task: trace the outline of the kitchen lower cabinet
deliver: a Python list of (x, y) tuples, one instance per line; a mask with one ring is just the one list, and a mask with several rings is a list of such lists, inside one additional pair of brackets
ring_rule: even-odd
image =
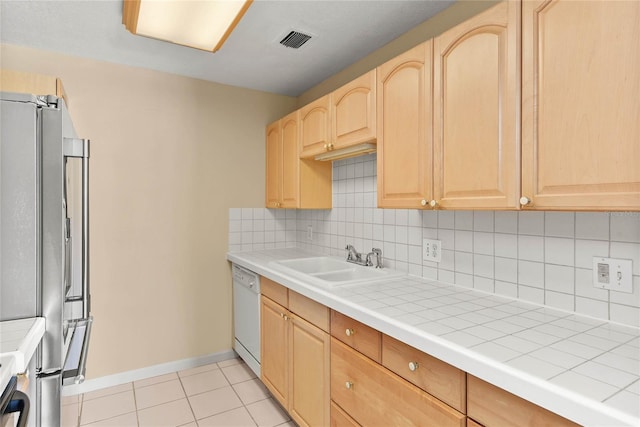
[[(262, 277), (263, 293), (261, 300), (261, 380), (299, 426), (327, 426), (330, 421), (329, 368), (330, 344), (328, 331), (329, 313), (327, 308), (309, 299)], [(268, 295), (272, 295), (281, 302), (286, 302), (286, 307), (270, 299)], [(263, 285), (268, 282), (266, 293)], [(283, 298), (283, 289), (288, 299)]]
[[(450, 29), (434, 39), (434, 77), (433, 115), (434, 151), (433, 159), (434, 206), (446, 209), (517, 209), (520, 195), (520, 153), (519, 112), (520, 74), (519, 49), (520, 1), (505, 1)], [(431, 117), (427, 116), (422, 119), (430, 123)]]
[(331, 338), (331, 399), (362, 426), (403, 426), (464, 427), (466, 423), (466, 416), (452, 408), (375, 362), (336, 339)]
[(640, 204), (640, 79), (640, 1), (599, 1), (576, 2), (568, 0), (540, 1), (522, 1), (522, 204), (525, 209), (600, 210), (640, 210)]
[(511, 426), (532, 427), (544, 426), (565, 427), (574, 427), (578, 425), (562, 417), (473, 376), (468, 374), (467, 395), (467, 402), (468, 416), (477, 424), (470, 424), (474, 426), (478, 424), (485, 427)]
[(337, 405), (332, 401), (330, 405), (331, 409), (330, 424), (331, 427), (359, 427), (360, 425)]
[(382, 335), (382, 365), (408, 381), (462, 413), (466, 413), (466, 373), (459, 369), (386, 335)]

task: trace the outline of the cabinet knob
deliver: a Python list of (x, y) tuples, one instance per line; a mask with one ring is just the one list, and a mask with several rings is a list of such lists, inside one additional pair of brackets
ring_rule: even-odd
[(328, 150), (329, 148), (329, 144), (325, 143), (324, 146), (325, 150)]
[(350, 390), (353, 389), (354, 385), (353, 382), (348, 381), (345, 383), (345, 387)]
[(414, 361), (410, 362), (409, 362), (408, 366), (410, 371), (414, 372), (418, 369), (419, 365), (418, 362), (412, 362)]
[(434, 199), (430, 201), (429, 204), (432, 208), (436, 208), (438, 204), (438, 202)]
[(332, 143), (327, 144), (329, 145), (329, 149), (332, 150), (333, 150), (334, 146), (334, 144)]
[(354, 335), (355, 333), (355, 331), (353, 329), (349, 328), (345, 330), (345, 334), (350, 337)]
[(527, 197), (526, 196), (522, 196), (519, 201), (521, 206), (526, 206), (531, 204), (531, 200)]
[(428, 203), (426, 199), (422, 199), (421, 201), (421, 205), (423, 206), (427, 206)]

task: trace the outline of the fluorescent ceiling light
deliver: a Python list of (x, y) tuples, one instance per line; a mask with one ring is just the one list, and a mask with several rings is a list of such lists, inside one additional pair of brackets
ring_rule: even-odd
[(203, 50), (214, 52), (220, 48), (249, 7), (253, 0), (124, 0), (123, 15), (123, 24), (131, 33), (158, 39)]

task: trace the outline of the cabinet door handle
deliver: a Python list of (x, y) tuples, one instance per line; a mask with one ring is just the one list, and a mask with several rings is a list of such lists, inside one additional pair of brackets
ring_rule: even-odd
[(436, 208), (438, 206), (438, 202), (434, 199), (430, 201), (429, 204), (432, 208)]
[(352, 390), (354, 386), (353, 382), (347, 381), (346, 380), (345, 386), (348, 390)]
[(418, 368), (420, 363), (411, 361), (408, 365), (410, 371), (415, 372)]
[(421, 205), (423, 206), (427, 206), (428, 203), (426, 199), (422, 199), (421, 201)]
[(519, 200), (521, 206), (527, 206), (531, 204), (531, 200), (527, 197), (526, 196), (522, 196)]
[(349, 337), (353, 336), (355, 333), (354, 329), (348, 328), (345, 330), (345, 334)]

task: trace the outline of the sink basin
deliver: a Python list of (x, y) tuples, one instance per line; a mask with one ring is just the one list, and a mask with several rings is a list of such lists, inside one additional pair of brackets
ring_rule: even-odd
[(332, 257), (323, 256), (319, 257), (315, 257), (275, 261), (271, 263), (273, 267), (303, 280), (308, 283), (322, 286), (330, 288), (358, 283), (374, 281), (404, 276), (405, 273), (390, 269), (377, 269), (373, 267), (367, 267), (347, 262), (343, 259)]

